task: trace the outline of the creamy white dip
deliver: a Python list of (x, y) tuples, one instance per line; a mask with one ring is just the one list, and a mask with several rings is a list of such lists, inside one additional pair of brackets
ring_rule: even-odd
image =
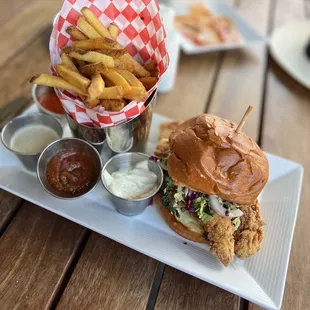
[(15, 132), (12, 137), (10, 141), (10, 146), (12, 150), (18, 152), (26, 154), (36, 153), (40, 153), (47, 145), (56, 140), (60, 138), (59, 137), (55, 130), (49, 127), (42, 125), (30, 125), (20, 129)]
[(149, 170), (148, 165), (148, 159), (135, 165), (134, 167), (121, 169), (110, 174), (106, 171), (104, 171), (104, 177), (106, 181), (108, 187), (111, 192), (115, 195), (122, 198), (127, 199), (139, 199), (144, 198), (152, 194), (155, 190), (157, 186), (157, 178), (156, 174)]

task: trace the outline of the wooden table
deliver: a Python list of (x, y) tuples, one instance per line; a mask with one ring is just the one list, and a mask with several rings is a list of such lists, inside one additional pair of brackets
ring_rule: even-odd
[[(0, 310), (17, 309), (151, 309), (258, 309), (259, 307), (225, 291), (203, 282), (154, 260), (6, 192), (0, 190)], [(310, 231), (309, 227), (310, 217), (309, 209), (310, 199), (310, 92), (300, 86), (284, 73), (270, 57), (265, 47), (257, 46), (245, 50), (214, 53), (197, 56), (181, 56), (175, 91), (158, 97), (156, 112), (177, 119), (185, 119), (203, 112), (207, 112), (238, 121), (250, 103), (255, 109), (244, 129), (250, 135), (255, 138), (264, 150), (301, 163), (305, 166), (304, 184), (285, 290), (283, 309), (310, 309), (309, 289), (310, 285)], [(61, 5), (62, 0), (11, 0), (0, 2), (0, 72), (1, 82), (0, 89), (1, 99), (0, 108), (17, 99), (27, 100), (31, 94), (31, 86), (27, 81), (28, 77), (42, 71), (47, 71), (49, 66), (48, 41), (53, 17)], [(255, 27), (267, 35), (277, 26), (296, 19), (304, 19), (310, 12), (309, 3), (298, 0), (240, 0), (234, 3), (241, 14)]]

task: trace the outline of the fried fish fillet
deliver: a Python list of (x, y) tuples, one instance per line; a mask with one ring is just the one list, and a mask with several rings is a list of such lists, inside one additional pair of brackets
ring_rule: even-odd
[(261, 217), (259, 201), (256, 201), (253, 205), (247, 206), (240, 206), (240, 210), (245, 214), (240, 219), (241, 223), (239, 227), (236, 231), (230, 219), (222, 217), (217, 214), (214, 214), (212, 220), (206, 223), (204, 227), (210, 247), (211, 251), (215, 253), (223, 264), (227, 266), (231, 263), (235, 255), (242, 259), (255, 255), (259, 251), (264, 235), (262, 228), (264, 222)]
[(154, 153), (157, 157), (164, 158), (168, 156), (170, 151), (169, 144), (169, 139), (170, 135), (178, 126), (181, 122), (165, 122), (167, 123), (162, 123), (160, 126), (160, 133), (159, 142), (156, 148)]
[(227, 266), (231, 263), (234, 257), (234, 233), (235, 229), (230, 219), (221, 216), (215, 213), (210, 221), (207, 222), (204, 227), (210, 248), (211, 252), (214, 252), (222, 263)]
[(237, 230), (234, 235), (235, 239), (235, 253), (239, 258), (244, 259), (250, 256), (254, 255), (259, 251), (264, 235), (262, 227), (265, 224), (261, 217), (260, 206), (257, 200), (253, 205), (249, 206), (240, 206), (240, 210), (245, 214), (241, 217), (240, 216), (241, 224)]

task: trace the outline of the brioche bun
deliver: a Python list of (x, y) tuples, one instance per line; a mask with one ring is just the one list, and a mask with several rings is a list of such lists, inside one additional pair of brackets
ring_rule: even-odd
[(206, 237), (205, 237), (203, 233), (199, 233), (195, 231), (190, 230), (190, 228), (184, 225), (178, 221), (174, 215), (170, 213), (168, 209), (162, 204), (160, 196), (158, 194), (154, 196), (154, 200), (157, 207), (161, 215), (167, 223), (171, 229), (184, 238), (185, 238), (192, 241), (200, 243), (207, 243)]
[(236, 133), (237, 124), (219, 117), (203, 114), (182, 123), (170, 136), (170, 146), (171, 154), (168, 160), (168, 172), (176, 185), (185, 186), (195, 191), (211, 195), (217, 195), (223, 199), (243, 205), (249, 205), (255, 201), (268, 180), (269, 171), (268, 162), (265, 155), (256, 143), (243, 132)]

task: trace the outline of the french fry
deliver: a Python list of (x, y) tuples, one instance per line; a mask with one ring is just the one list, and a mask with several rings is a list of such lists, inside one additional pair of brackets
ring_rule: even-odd
[(76, 67), (74, 63), (71, 59), (66, 53), (62, 53), (61, 56), (62, 64), (66, 66), (76, 72), (79, 73), (79, 71)]
[(106, 55), (96, 52), (92, 51), (88, 51), (87, 53), (81, 55), (81, 54), (74, 52), (72, 52), (68, 55), (71, 57), (80, 60), (93, 63), (98, 63), (98, 62), (102, 63), (108, 67), (114, 67), (114, 59), (110, 56)]
[(89, 8), (85, 7), (83, 7), (81, 11), (85, 18), (88, 22), (96, 31), (98, 33), (103, 37), (107, 37), (108, 38), (113, 39), (113, 38), (108, 30), (95, 15)]
[(148, 71), (152, 71), (156, 69), (157, 69), (157, 62), (154, 60), (149, 61), (146, 65), (145, 63), (144, 68)]
[(132, 62), (128, 60), (128, 58), (123, 56), (126, 56), (124, 55), (116, 59), (114, 59), (115, 64), (115, 68), (116, 68), (129, 71), (129, 72), (133, 72), (134, 70), (134, 66)]
[(88, 38), (93, 39), (100, 37), (100, 34), (85, 20), (81, 17), (79, 17), (77, 23), (77, 25)]
[(91, 83), (89, 87), (88, 88), (88, 92), (87, 105), (90, 109), (98, 104), (99, 104), (99, 97), (103, 91), (105, 86), (104, 80), (102, 78), (100, 74), (95, 74), (97, 75), (93, 75), (91, 79)]
[(158, 79), (159, 78), (153, 77), (142, 77), (144, 78), (139, 78), (140, 81), (144, 86), (146, 90), (149, 90), (157, 83)]
[(143, 89), (144, 89), (144, 86), (134, 74), (126, 70), (122, 70), (116, 69), (116, 73), (117, 71), (130, 85), (131, 86), (135, 87), (139, 87)]
[(115, 84), (106, 77), (104, 77), (104, 80), (107, 88), (110, 87), (117, 86)]
[(150, 72), (152, 77), (158, 77), (159, 72), (157, 68), (157, 62), (154, 60), (151, 61), (144, 65), (144, 68), (148, 71)]
[(128, 89), (130, 88), (130, 84), (126, 81), (126, 79), (122, 77), (119, 73), (114, 70), (110, 68), (106, 68), (108, 69), (103, 73), (102, 73), (104, 77), (105, 77), (115, 85), (118, 86), (122, 86), (125, 92), (128, 87)]
[(56, 70), (59, 76), (61, 77), (69, 83), (81, 90), (83, 93), (87, 93), (87, 89), (90, 83), (90, 80), (86, 78), (82, 75), (78, 73), (63, 65), (58, 64), (57, 66), (56, 64)]
[(52, 76), (47, 74), (40, 74), (38, 75), (33, 77), (28, 80), (33, 84), (37, 84), (51, 87), (64, 89), (75, 92), (81, 96), (85, 95), (86, 96), (88, 94), (77, 88), (66, 81), (60, 77), (56, 76)]
[(123, 99), (103, 99), (100, 101), (100, 105), (102, 105), (106, 110), (115, 112), (120, 111), (125, 107), (126, 103)]
[(148, 94), (145, 89), (146, 88), (134, 87), (130, 87), (125, 89), (124, 88), (124, 93), (123, 98), (131, 100), (143, 101), (148, 98)]
[(115, 24), (111, 23), (108, 27), (108, 29), (113, 39), (114, 38), (116, 40), (118, 36), (119, 30), (119, 29)]
[(71, 45), (75, 48), (78, 48), (84, 50), (113, 49), (124, 49), (120, 47), (116, 47), (115, 42), (111, 42), (111, 40), (107, 38), (96, 38), (94, 39), (84, 40), (73, 42), (73, 45)]
[(124, 92), (123, 93), (123, 88), (120, 86), (110, 86), (112, 87), (108, 87), (104, 88), (99, 97), (101, 99), (122, 99)]
[(61, 52), (68, 54), (72, 53), (70, 52), (75, 52), (81, 54), (83, 54), (87, 52), (88, 51), (75, 47), (71, 46), (67, 46), (61, 50), (63, 51)]
[(112, 57), (115, 58), (119, 57), (127, 53), (127, 51), (124, 47), (123, 49), (106, 49), (96, 50), (96, 52), (104, 54)]
[[(151, 75), (149, 71), (148, 71), (140, 64), (129, 54), (127, 53), (121, 57), (121, 61), (127, 62), (128, 63), (132, 63), (133, 67), (133, 72), (135, 76), (140, 77), (146, 77)], [(131, 70), (126, 69), (129, 71)]]
[(107, 69), (107, 67), (102, 63), (94, 63), (90, 64), (79, 67), (80, 72), (84, 75), (90, 77), (99, 73), (100, 74), (104, 73)]
[(89, 38), (82, 32), (75, 27), (73, 26), (69, 26), (68, 28), (67, 26), (66, 32), (74, 38), (78, 40), (85, 40)]
[(78, 64), (78, 68), (82, 67), (83, 66), (87, 65), (87, 62), (75, 59), (76, 63)]

